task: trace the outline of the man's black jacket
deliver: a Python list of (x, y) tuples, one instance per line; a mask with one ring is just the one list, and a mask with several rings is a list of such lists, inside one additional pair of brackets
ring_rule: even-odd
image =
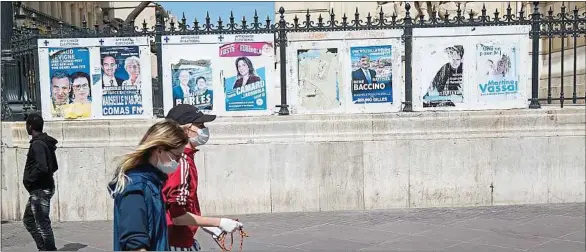
[(55, 181), (54, 183), (53, 173), (58, 170), (58, 166), (55, 152), (58, 141), (45, 133), (41, 133), (30, 140), (30, 147), (27, 156), (25, 168), (23, 176), (23, 183), (27, 191), (29, 192), (40, 189), (50, 189), (55, 187)]

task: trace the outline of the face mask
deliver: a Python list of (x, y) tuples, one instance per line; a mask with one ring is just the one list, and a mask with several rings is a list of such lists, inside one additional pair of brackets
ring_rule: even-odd
[(159, 157), (159, 161), (157, 163), (157, 168), (166, 173), (169, 174), (173, 173), (177, 168), (178, 166), (178, 162), (174, 160), (173, 161), (167, 153), (169, 159), (171, 159), (171, 161), (169, 163), (165, 164), (161, 163), (160, 159)]
[(202, 128), (204, 129), (199, 129), (197, 130), (198, 136), (190, 138), (190, 141), (193, 145), (198, 146), (204, 145), (209, 139), (209, 129), (207, 128)]

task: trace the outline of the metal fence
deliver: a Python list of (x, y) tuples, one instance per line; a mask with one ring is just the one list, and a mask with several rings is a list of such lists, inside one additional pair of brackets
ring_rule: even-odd
[[(14, 27), (12, 36), (11, 47), (15, 65), (2, 75), (6, 80), (2, 82), (3, 98), (2, 114), (4, 119), (19, 120), (25, 114), (40, 110), (40, 89), (38, 71), (37, 38), (128, 37), (144, 36), (152, 38), (152, 50), (157, 56), (158, 78), (152, 82), (154, 114), (159, 117), (163, 116), (162, 61), (162, 41), (167, 35), (246, 34), (275, 34), (275, 51), (280, 67), (280, 94), (279, 115), (288, 115), (286, 61), (287, 34), (293, 32), (316, 32), (402, 29), (403, 33), (402, 41), (404, 46), (404, 79), (405, 99), (402, 111), (412, 112), (412, 74), (413, 28), (492, 26), (531, 25), (531, 31), (528, 35), (532, 43), (531, 50), (531, 90), (530, 109), (541, 108), (540, 102), (552, 103), (557, 102), (563, 107), (566, 101), (573, 104), (584, 103), (586, 92), (578, 93), (577, 62), (578, 39), (586, 36), (586, 13), (580, 13), (577, 7), (568, 12), (564, 5), (557, 14), (551, 9), (545, 13), (540, 13), (539, 2), (534, 2), (531, 10), (522, 9), (517, 13), (513, 13), (510, 4), (503, 15), (497, 11), (490, 13), (484, 6), (479, 16), (472, 13), (463, 13), (459, 5), (455, 16), (433, 10), (427, 19), (425, 16), (412, 17), (410, 13), (411, 8), (410, 4), (405, 4), (405, 17), (398, 17), (395, 13), (388, 18), (381, 8), (378, 14), (361, 17), (358, 10), (349, 18), (345, 13), (339, 20), (332, 10), (329, 16), (323, 17), (319, 15), (316, 22), (308, 12), (303, 19), (296, 17), (289, 23), (284, 18), (285, 10), (281, 7), (279, 11), (280, 19), (274, 24), (268, 16), (265, 21), (256, 14), (251, 22), (244, 18), (237, 21), (233, 14), (226, 22), (220, 18), (214, 23), (208, 15), (202, 24), (197, 19), (190, 23), (184, 17), (176, 23), (172, 20), (166, 25), (164, 16), (158, 10), (156, 14), (157, 21), (155, 27), (147, 27), (146, 22), (137, 26), (133, 23), (115, 27), (107, 23), (88, 28), (85, 22), (80, 29), (60, 22), (56, 30), (49, 26), (41, 33), (33, 15), (31, 26)], [(559, 97), (554, 97), (552, 82), (552, 40), (573, 40), (573, 61), (572, 96), (566, 97), (564, 87), (564, 48), (562, 42), (561, 65), (561, 85)], [(549, 41), (547, 81), (540, 84), (540, 41)], [(540, 88), (546, 85), (547, 96), (540, 98)], [(21, 5), (16, 12), (22, 13)], [(5, 78), (10, 76), (17, 76), (17, 78)]]

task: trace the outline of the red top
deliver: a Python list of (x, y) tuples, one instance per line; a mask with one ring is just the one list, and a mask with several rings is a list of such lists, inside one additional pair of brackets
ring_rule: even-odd
[(199, 203), (197, 196), (198, 175), (194, 160), (194, 155), (195, 151), (186, 147), (179, 163), (179, 167), (173, 173), (169, 175), (167, 180), (163, 188), (163, 192), (166, 202), (166, 216), (168, 228), (168, 237), (170, 246), (176, 247), (187, 248), (192, 247), (194, 243), (194, 236), (198, 228), (197, 226), (177, 226), (173, 225), (173, 218), (181, 216), (188, 212), (197, 215), (201, 215)]

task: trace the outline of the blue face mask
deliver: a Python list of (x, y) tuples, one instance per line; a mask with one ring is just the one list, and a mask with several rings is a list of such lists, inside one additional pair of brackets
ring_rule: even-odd
[(206, 128), (200, 129), (197, 130), (198, 135), (195, 137), (190, 138), (190, 142), (196, 146), (200, 146), (205, 144), (209, 140), (210, 132), (209, 134), (209, 130), (206, 126)]
[(172, 173), (176, 170), (178, 166), (178, 162), (174, 160), (167, 154), (167, 155), (171, 161), (166, 164), (165, 164), (160, 161), (160, 157), (159, 159), (156, 166), (159, 169), (163, 172), (167, 174), (171, 174)]

